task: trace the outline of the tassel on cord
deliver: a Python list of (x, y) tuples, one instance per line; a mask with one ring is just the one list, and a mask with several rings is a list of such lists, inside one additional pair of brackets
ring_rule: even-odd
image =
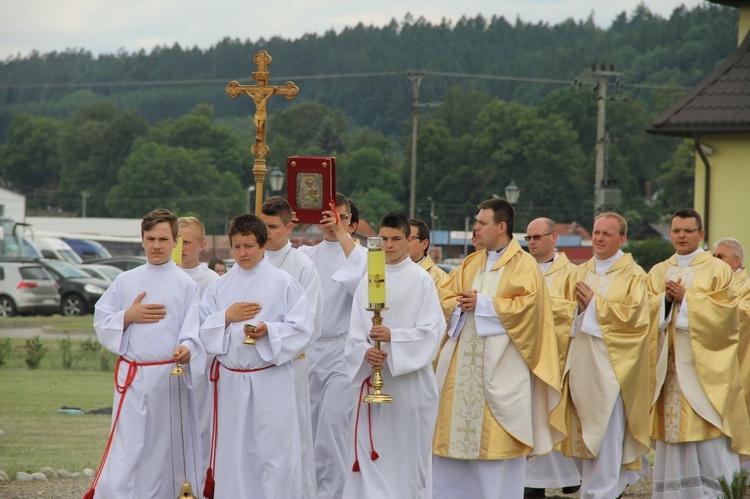
[(83, 497), (83, 499), (94, 499), (95, 491), (94, 489), (90, 489)]
[(364, 388), (368, 380), (367, 380), (362, 383), (360, 390), (359, 398), (359, 402), (357, 408), (355, 421), (354, 442), (354, 446), (355, 460), (353, 464), (352, 471), (356, 473), (360, 472), (360, 467), (358, 459), (358, 447), (357, 442), (360, 411), (362, 403), (361, 401)]
[(213, 475), (213, 470), (210, 466), (207, 471), (205, 483), (203, 492), (203, 496), (207, 499), (213, 499), (214, 497), (215, 483)]
[[(374, 446), (372, 431), (372, 425), (371, 410), (372, 404), (368, 404), (368, 416), (369, 436), (371, 447), (371, 460), (374, 461), (379, 458), (379, 454), (375, 451)], [(372, 385), (369, 378), (366, 380), (368, 388), (368, 395), (369, 393), (369, 387)]]

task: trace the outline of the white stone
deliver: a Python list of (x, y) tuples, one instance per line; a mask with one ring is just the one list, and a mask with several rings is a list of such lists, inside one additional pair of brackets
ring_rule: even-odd
[(77, 478), (82, 476), (82, 473), (80, 472), (73, 472), (75, 473), (71, 473), (71, 478)]
[(0, 470), (0, 482), (6, 483), (4, 482), (9, 482), (9, 478), (7, 474), (4, 471)]
[(29, 482), (33, 481), (33, 479), (31, 475), (27, 473), (23, 472), (18, 472), (17, 471), (15, 480), (18, 482)]
[(53, 479), (57, 479), (58, 478), (58, 474), (53, 468), (49, 467), (44, 467), (39, 470), (39, 474), (40, 473), (44, 474), (47, 478)]
[(60, 478), (71, 478), (72, 475), (71, 472), (65, 469), (59, 469), (58, 471), (57, 469), (57, 474), (59, 477)]
[(3, 436), (5, 433), (3, 430), (0, 430), (0, 436)]
[(42, 473), (39, 472), (31, 474), (32, 479), (38, 481), (47, 481), (48, 479), (46, 475)]
[(85, 468), (83, 471), (84, 476), (88, 477), (90, 478), (95, 476), (95, 472), (94, 470), (89, 468)]

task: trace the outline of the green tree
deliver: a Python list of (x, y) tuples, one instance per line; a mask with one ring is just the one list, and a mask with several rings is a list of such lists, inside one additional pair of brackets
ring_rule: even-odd
[(656, 264), (665, 260), (671, 256), (674, 252), (673, 246), (670, 242), (660, 238), (651, 238), (640, 241), (628, 241), (622, 250), (632, 254), (634, 260), (647, 272)]
[(77, 211), (81, 206), (80, 200), (82, 191), (88, 192), (87, 216), (105, 216), (109, 215), (105, 202), (107, 194), (116, 181), (119, 170), (130, 153), (133, 142), (147, 132), (147, 126), (144, 119), (134, 111), (119, 112), (110, 102), (101, 101), (94, 104), (83, 107), (76, 111), (60, 130), (58, 144), (62, 164), (60, 172), (60, 184), (58, 194), (58, 202), (64, 209)]
[(370, 187), (365, 190), (357, 190), (352, 193), (350, 197), (356, 202), (360, 213), (360, 220), (366, 220), (375, 229), (380, 220), (385, 214), (393, 211), (403, 213), (403, 205), (397, 201), (391, 193), (377, 187)]
[(27, 196), (28, 207), (41, 207), (51, 203), (59, 180), (60, 162), (57, 146), (57, 137), (62, 124), (54, 118), (36, 117), (26, 114), (20, 114), (14, 121), (9, 131), (8, 142), (0, 148), (0, 169), (3, 179), (20, 192)]
[(692, 142), (686, 139), (675, 151), (670, 159), (661, 165), (661, 174), (658, 178), (657, 202), (667, 214), (688, 206), (692, 206), (693, 202), (695, 167), (695, 159), (692, 153)]
[(155, 208), (166, 208), (182, 216), (191, 215), (199, 217), (211, 230), (223, 230), (222, 221), (244, 210), (244, 190), (236, 177), (230, 172), (220, 173), (206, 149), (194, 150), (142, 141), (134, 149), (119, 172), (117, 183), (110, 191), (107, 201), (107, 208), (115, 217), (138, 217)]

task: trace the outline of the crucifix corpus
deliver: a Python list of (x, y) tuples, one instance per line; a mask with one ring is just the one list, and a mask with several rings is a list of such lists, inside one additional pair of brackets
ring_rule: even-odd
[(299, 88), (292, 82), (288, 82), (283, 86), (268, 86), (270, 75), (268, 68), (272, 61), (271, 57), (264, 49), (255, 55), (253, 59), (258, 68), (252, 75), (253, 80), (257, 81), (257, 85), (242, 85), (236, 81), (231, 81), (226, 88), (226, 92), (233, 98), (237, 98), (242, 93), (247, 94), (255, 103), (256, 111), (254, 116), (255, 132), (255, 142), (250, 151), (255, 155), (253, 171), (256, 186), (255, 209), (256, 215), (260, 216), (263, 199), (263, 185), (267, 170), (265, 158), (269, 150), (266, 141), (267, 100), (274, 94), (283, 95), (290, 100), (299, 93)]

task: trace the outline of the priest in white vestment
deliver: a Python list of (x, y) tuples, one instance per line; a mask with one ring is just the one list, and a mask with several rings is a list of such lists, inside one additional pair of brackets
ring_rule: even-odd
[[(178, 497), (184, 480), (190, 481), (194, 495), (202, 488), (200, 441), (197, 414), (191, 388), (205, 373), (205, 352), (199, 338), (200, 317), (198, 313), (199, 287), (170, 258), (177, 243), (178, 225), (177, 218), (167, 210), (154, 210), (142, 220), (142, 239), (148, 263), (119, 275), (95, 305), (94, 326), (99, 340), (106, 349), (121, 356), (116, 367), (117, 389), (115, 395), (111, 442), (86, 498), (93, 498), (94, 494), (101, 499)], [(169, 376), (176, 362), (183, 364), (187, 371), (187, 376)]]
[[(199, 285), (200, 297), (204, 294), (209, 284), (219, 277), (217, 273), (208, 268), (207, 264), (200, 262), (200, 253), (206, 248), (205, 231), (203, 224), (195, 217), (180, 217), (178, 221), (180, 225), (180, 235), (182, 239), (181, 260), (180, 267)], [(210, 445), (213, 401), (209, 380), (210, 367), (214, 359), (214, 355), (206, 355), (206, 363), (205, 374), (194, 382), (193, 389), (198, 415), (202, 452), (202, 465), (199, 470), (204, 471), (208, 468)]]
[[(264, 222), (256, 215), (244, 214), (234, 218), (230, 225), (230, 242), (236, 263), (229, 272), (210, 285), (201, 302), (201, 338), (208, 352), (217, 356), (210, 373), (215, 393), (214, 418), (210, 466), (206, 479), (206, 497), (220, 499), (238, 498), (275, 499), (299, 498), (302, 487), (301, 453), (292, 361), (304, 350), (313, 333), (313, 323), (302, 286), (287, 273), (271, 265), (263, 256), (268, 234)], [(243, 344), (246, 336), (255, 340), (255, 345)], [(244, 330), (247, 323), (255, 326), (253, 331)]]
[[(347, 476), (343, 497), (382, 499), (398, 499), (402, 498), (425, 499), (432, 497), (432, 440), (437, 413), (438, 393), (432, 362), (445, 329), (445, 322), (433, 280), (429, 274), (411, 260), (408, 253), (409, 221), (404, 215), (389, 213), (381, 220), (379, 230), (386, 261), (385, 273), (386, 309), (382, 312), (383, 324), (372, 326), (372, 312), (368, 311), (368, 278), (363, 277), (354, 296), (349, 336), (346, 346), (346, 363), (348, 375), (352, 385), (360, 388), (360, 396), (370, 392), (368, 383), (374, 366), (383, 366), (384, 392), (393, 397), (394, 403), (372, 404), (357, 401), (359, 416), (352, 421), (350, 434), (353, 441), (349, 460), (354, 467)], [(381, 341), (381, 351), (374, 348), (374, 341)]]
[[(319, 338), (321, 330), (323, 299), (321, 283), (315, 266), (307, 256), (293, 247), (289, 238), (294, 226), (292, 220), (293, 214), (290, 204), (284, 199), (278, 196), (269, 198), (263, 204), (261, 217), (267, 227), (268, 235), (265, 256), (272, 265), (285, 271), (299, 282), (305, 291), (309, 311), (313, 319), (314, 329), (310, 344)], [(317, 499), (317, 483), (315, 473), (315, 458), (313, 448), (313, 442), (307, 360), (304, 352), (293, 361), (298, 415), (300, 427), (303, 487), (300, 495), (300, 499)]]
[(354, 414), (359, 389), (350, 385), (347, 375), (344, 358), (344, 349), (350, 321), (353, 295), (366, 269), (367, 249), (355, 245), (348, 232), (350, 212), (348, 198), (337, 192), (334, 207), (329, 211), (324, 211), (321, 226), (325, 240), (314, 246), (302, 246), (298, 249), (306, 254), (314, 263), (320, 277), (323, 290), (325, 312), (323, 317), (320, 338), (306, 350), (309, 373), (311, 411), (318, 492), (319, 499), (341, 499), (346, 476), (351, 471), (351, 465), (348, 461), (348, 449), (352, 446), (348, 436), (349, 424)]

